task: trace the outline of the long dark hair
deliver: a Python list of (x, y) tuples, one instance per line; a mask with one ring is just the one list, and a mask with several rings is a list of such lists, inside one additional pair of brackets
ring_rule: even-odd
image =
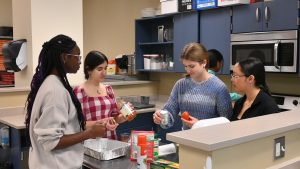
[(85, 120), (82, 111), (81, 105), (79, 101), (73, 92), (72, 88), (70, 85), (66, 75), (63, 64), (60, 57), (64, 53), (71, 53), (73, 49), (77, 46), (75, 41), (69, 37), (64, 35), (58, 35), (54, 37), (49, 41), (44, 43), (41, 51), (39, 55), (38, 64), (36, 68), (36, 71), (34, 75), (30, 85), (31, 89), (29, 93), (27, 98), (26, 103), (27, 112), (25, 121), (28, 137), (29, 135), (29, 131), (30, 121), (33, 105), (37, 94), (40, 87), (48, 75), (50, 75), (53, 69), (56, 69), (59, 77), (64, 86), (68, 91), (75, 106), (77, 111), (78, 120), (83, 131), (85, 128)]
[(108, 60), (106, 56), (102, 53), (98, 51), (92, 51), (88, 53), (84, 61), (84, 69), (85, 79), (88, 79), (89, 77), (88, 71), (92, 71), (93, 70), (99, 65), (104, 63), (104, 62), (108, 63)]
[(257, 58), (251, 57), (249, 58), (248, 58), (239, 62), (239, 64), (243, 73), (244, 73), (246, 77), (250, 77), (248, 76), (253, 75), (255, 78), (255, 86), (261, 89), (268, 94), (271, 95), (268, 87), (265, 80), (265, 69), (263, 64), (261, 60)]

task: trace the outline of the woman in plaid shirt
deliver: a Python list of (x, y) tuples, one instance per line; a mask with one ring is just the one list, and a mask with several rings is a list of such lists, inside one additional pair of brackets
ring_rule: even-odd
[(74, 92), (77, 97), (81, 103), (83, 113), (87, 121), (86, 126), (88, 127), (93, 124), (97, 121), (101, 121), (108, 122), (106, 135), (105, 137), (116, 140), (117, 136), (115, 130), (119, 123), (125, 122), (126, 120), (122, 114), (119, 111), (114, 94), (112, 87), (109, 85), (105, 85), (101, 83), (105, 78), (108, 61), (107, 57), (102, 53), (98, 51), (90, 51), (86, 57), (84, 63), (84, 69), (85, 77), (86, 81), (81, 85), (74, 88)]

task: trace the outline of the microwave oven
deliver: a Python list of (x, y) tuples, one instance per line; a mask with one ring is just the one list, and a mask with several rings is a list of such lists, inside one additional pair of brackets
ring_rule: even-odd
[(288, 72), (293, 73), (297, 72), (297, 65), (298, 53), (297, 55), (298, 41), (297, 43), (298, 34), (297, 30), (292, 30), (288, 31), (283, 31), (263, 32), (245, 33), (235, 34), (231, 34), (231, 55), (230, 60), (231, 70), (234, 64), (249, 57), (254, 57), (258, 58), (262, 61), (265, 66), (266, 72)]

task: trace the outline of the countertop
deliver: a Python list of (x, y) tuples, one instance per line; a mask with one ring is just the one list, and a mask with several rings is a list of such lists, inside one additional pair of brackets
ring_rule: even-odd
[[(134, 85), (136, 85), (152, 83), (152, 81), (138, 80), (133, 80), (129, 81), (119, 80), (121, 81), (116, 81), (106, 82), (102, 83), (105, 84), (115, 86)], [(30, 91), (30, 87), (26, 86), (28, 87), (12, 87), (0, 88), (0, 93), (15, 92), (23, 92)], [(75, 84), (74, 86), (76, 86)]]
[(6, 125), (10, 126), (17, 129), (24, 129), (25, 127), (25, 116), (26, 114), (23, 106), (21, 107), (3, 108), (0, 109), (0, 123), (2, 123)]
[[(122, 157), (106, 161), (102, 161), (86, 155), (84, 155), (84, 160), (83, 165), (86, 167), (93, 169), (137, 169), (136, 162), (132, 162), (129, 157), (129, 154), (126, 154), (128, 155)], [(175, 154), (171, 154), (164, 156), (160, 157), (160, 158), (176, 162), (180, 161), (177, 153), (173, 153)]]
[(243, 143), (262, 138), (292, 130), (300, 128), (300, 109), (296, 109), (290, 111), (267, 115), (228, 123), (205, 127), (189, 130), (181, 131), (167, 134), (167, 140), (168, 140), (187, 146), (199, 149), (205, 151), (212, 151), (223, 148)]
[[(23, 106), (19, 107), (16, 107), (0, 108), (0, 123), (10, 126), (17, 129), (23, 129), (25, 128), (25, 124), (24, 123), (26, 114)], [(136, 110), (137, 114), (144, 113), (153, 112), (157, 109), (161, 108), (163, 105), (165, 103), (159, 100), (152, 102), (157, 106), (152, 108), (138, 109)]]

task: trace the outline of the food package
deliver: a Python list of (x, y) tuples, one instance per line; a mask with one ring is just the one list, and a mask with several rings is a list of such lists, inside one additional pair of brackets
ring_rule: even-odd
[(138, 135), (146, 135), (147, 137), (147, 147), (146, 151), (147, 155), (147, 161), (153, 161), (154, 159), (153, 155), (154, 153), (154, 131), (138, 131), (132, 130), (131, 135), (131, 143), (130, 154), (130, 158), (132, 161), (136, 161), (137, 157), (138, 149), (138, 144), (137, 146), (138, 140)]

